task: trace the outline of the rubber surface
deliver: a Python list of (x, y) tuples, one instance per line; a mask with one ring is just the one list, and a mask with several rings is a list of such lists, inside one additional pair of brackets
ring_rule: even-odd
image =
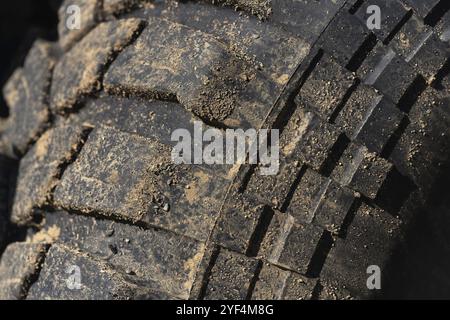
[[(382, 28), (373, 32), (366, 27), (368, 1), (305, 1), (279, 0), (171, 1), (73, 0), (65, 2), (60, 10), (59, 43), (36, 41), (23, 66), (15, 72), (3, 90), (10, 109), (10, 117), (1, 124), (0, 186), (2, 190), (1, 206), (0, 231), (17, 226), (28, 229), (25, 241), (11, 243), (2, 231), (0, 239), (7, 246), (0, 261), (0, 298), (15, 299), (339, 299), (383, 297), (385, 291), (367, 289), (367, 266), (376, 265), (382, 269), (382, 283), (388, 283), (393, 259), (405, 247), (404, 238), (416, 223), (418, 212), (429, 205), (434, 191), (433, 186), (448, 163), (450, 121), (449, 96), (449, 6), (445, 0), (411, 1), (373, 0), (383, 11)], [(171, 162), (171, 133), (179, 127), (192, 131), (194, 121), (203, 121), (204, 128), (280, 128), (280, 173), (274, 176), (259, 175), (259, 166), (176, 165)], [(66, 6), (78, 2), (84, 23), (78, 31), (65, 29)], [(75, 290), (66, 284), (73, 266), (80, 268), (81, 288)]]

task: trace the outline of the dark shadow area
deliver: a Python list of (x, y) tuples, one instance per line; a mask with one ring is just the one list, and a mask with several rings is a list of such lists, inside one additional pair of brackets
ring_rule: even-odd
[[(0, 87), (2, 87), (14, 70), (22, 64), (25, 56), (35, 39), (40, 38), (51, 40), (57, 40), (57, 34), (56, 29), (57, 21), (57, 11), (60, 4), (61, 0), (16, 0), (12, 1), (3, 1), (0, 10)], [(2, 94), (0, 96), (0, 117), (6, 117), (9, 113)]]
[(407, 233), (405, 246), (401, 248), (391, 263), (392, 271), (390, 275), (390, 282), (386, 284), (386, 298), (391, 299), (450, 299), (450, 190), (449, 186), (450, 178), (450, 163), (447, 163), (440, 177), (433, 188), (430, 196), (427, 201), (427, 206), (420, 212), (416, 213), (417, 220), (413, 223)]
[(14, 197), (14, 191), (16, 187), (16, 183), (18, 171), (18, 161), (3, 155), (0, 155), (0, 256), (8, 244), (17, 241), (24, 240), (26, 235), (26, 228), (17, 227), (10, 222), (10, 214), (12, 205), (12, 201)]

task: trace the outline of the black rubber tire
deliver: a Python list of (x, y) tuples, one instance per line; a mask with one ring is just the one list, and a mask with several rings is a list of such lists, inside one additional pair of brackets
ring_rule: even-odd
[[(340, 299), (385, 297), (397, 254), (407, 247), (409, 230), (416, 230), (418, 216), (437, 197), (439, 177), (448, 171), (450, 122), (449, 99), (449, 42), (450, 20), (448, 1), (382, 0), (342, 0), (325, 2), (282, 0), (167, 1), (109, 0), (99, 1), (66, 0), (60, 10), (59, 43), (36, 41), (23, 66), (16, 71), (3, 89), (11, 114), (1, 125), (0, 185), (2, 192), (0, 217), (0, 241), (4, 249), (0, 264), (0, 299)], [(203, 121), (203, 126), (224, 129), (272, 128), (280, 130), (280, 172), (274, 176), (261, 176), (257, 165), (176, 165), (170, 160), (171, 134), (176, 128), (186, 128), (192, 133), (194, 121)], [(367, 6), (373, 4), (382, 8), (381, 30), (367, 30)], [(67, 6), (75, 4), (81, 8), (81, 28), (67, 30)], [(12, 241), (10, 236), (17, 227), (28, 231), (23, 241)], [(381, 273), (381, 288), (373, 288), (375, 278), (378, 269)]]

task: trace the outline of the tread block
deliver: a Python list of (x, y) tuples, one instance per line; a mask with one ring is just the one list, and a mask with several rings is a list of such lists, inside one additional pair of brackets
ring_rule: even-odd
[(450, 49), (449, 45), (441, 41), (438, 36), (433, 33), (425, 41), (420, 47), (410, 62), (412, 66), (413, 66), (426, 78), (428, 83), (432, 83), (435, 77), (439, 70), (443, 68), (450, 56)]
[(407, 91), (411, 85), (416, 79), (418, 75), (414, 68), (410, 65), (402, 58), (396, 55), (396, 53), (391, 49), (381, 45), (377, 45), (363, 64), (358, 72), (364, 80), (364, 83), (374, 87), (397, 104)]
[[(166, 299), (170, 297), (159, 292), (156, 292), (141, 285), (134, 284), (128, 275), (117, 271), (113, 269), (105, 262), (96, 260), (85, 254), (61, 244), (53, 244), (48, 252), (37, 282), (32, 285), (26, 298), (34, 300), (49, 300), (53, 299), (64, 300), (114, 300), (119, 299), (123, 300), (134, 299)], [(74, 270), (79, 270), (80, 280), (80, 289), (71, 286), (77, 285)], [(80, 269), (69, 269), (75, 267)], [(66, 270), (72, 270), (71, 273)]]
[(370, 87), (365, 85), (361, 85), (354, 91), (345, 105), (337, 117), (336, 123), (344, 128), (345, 132), (351, 140), (357, 140), (364, 145), (370, 150), (377, 153), (381, 152), (399, 125), (405, 115), (389, 101)]
[(77, 159), (65, 172), (55, 191), (55, 203), (65, 209), (78, 210), (87, 213), (96, 213), (111, 218), (116, 218), (166, 229), (201, 240), (206, 239), (213, 226), (228, 185), (228, 180), (196, 165), (175, 165), (171, 159), (171, 148), (155, 140), (119, 131), (113, 128), (104, 126), (94, 129)]
[(380, 267), (382, 278), (382, 289), (385, 273), (385, 267), (395, 248), (395, 240), (402, 236), (399, 230), (401, 224), (399, 220), (395, 218), (383, 211), (364, 204), (358, 209), (345, 239), (337, 239), (334, 245), (331, 249), (328, 255), (321, 273), (321, 281), (332, 283), (336, 283), (339, 287), (343, 287), (356, 296), (369, 296), (373, 291), (368, 290), (366, 283), (368, 276), (367, 271), (367, 267), (371, 265), (376, 265)]
[(418, 98), (409, 115), (410, 122), (393, 150), (390, 158), (402, 174), (407, 176), (425, 191), (430, 186), (440, 173), (441, 167), (448, 158), (448, 154), (450, 129), (450, 113), (448, 109), (449, 102), (449, 98), (430, 87)]
[[(79, 40), (95, 26), (101, 19), (101, 0), (65, 0), (61, 6), (58, 12), (59, 21), (58, 26), (59, 41), (62, 48), (67, 50), (74, 42)], [(69, 29), (70, 21), (74, 16), (74, 11), (70, 10), (72, 5), (78, 6), (80, 17), (80, 26), (77, 28)]]
[(334, 126), (325, 122), (313, 113), (305, 110), (304, 106), (299, 104), (280, 136), (280, 154), (288, 159), (301, 161), (310, 166), (317, 171), (320, 171), (330, 157), (334, 147), (342, 133)]
[(354, 140), (367, 119), (382, 97), (373, 87), (361, 84), (352, 93), (348, 100), (336, 118), (335, 123), (344, 128), (345, 132), (350, 139)]
[[(235, 10), (203, 4), (201, 0), (200, 2), (179, 2), (176, 7), (169, 3), (161, 4), (162, 8), (156, 6), (151, 13), (162, 18), (179, 23), (188, 27), (211, 35), (227, 45), (228, 49), (251, 64), (279, 87), (283, 87), (300, 62), (305, 58), (311, 48), (309, 43), (287, 31), (279, 25), (272, 23), (264, 23), (253, 17), (241, 14), (236, 14)], [(254, 5), (253, 1), (246, 1), (249, 5)], [(143, 13), (143, 17), (149, 13)]]
[(281, 209), (285, 202), (293, 184), (302, 169), (302, 164), (298, 161), (287, 161), (281, 160), (278, 174), (274, 175), (261, 175), (258, 168), (256, 168), (249, 181), (244, 194), (250, 199), (254, 197), (261, 203), (268, 205), (276, 209)]
[(403, 118), (406, 116), (387, 99), (383, 98), (372, 111), (370, 115), (358, 133), (357, 140), (368, 148), (371, 152), (381, 153), (384, 148), (387, 144), (389, 140), (399, 127)]
[[(171, 139), (173, 132), (177, 129), (182, 128), (188, 130), (192, 138), (194, 135), (195, 121), (200, 121), (178, 103), (166, 101), (144, 100), (134, 97), (102, 96), (96, 99), (89, 99), (85, 106), (81, 110), (76, 113), (71, 115), (72, 121), (76, 123), (93, 125), (92, 127), (103, 125), (114, 128), (120, 131), (141, 136), (146, 138), (155, 139), (166, 145), (175, 146), (178, 142)], [(216, 174), (227, 176), (231, 173), (232, 165), (217, 164), (213, 165), (202, 165), (205, 167), (215, 171)], [(203, 131), (210, 129), (212, 127), (202, 124)], [(205, 147), (207, 143), (202, 144)]]
[(0, 263), (0, 299), (5, 300), (13, 300), (25, 298), (28, 289), (31, 284), (32, 279), (39, 273), (40, 266), (45, 256), (48, 246), (44, 244), (21, 242), (16, 242), (7, 246), (7, 247), (3, 253)]
[(311, 169), (307, 169), (301, 178), (300, 181), (295, 190), (286, 212), (294, 218), (298, 222), (308, 224), (312, 222), (322, 197), (326, 190), (329, 184), (329, 179), (322, 176)]
[(145, 230), (141, 228), (115, 222), (77, 215), (70, 215), (61, 211), (53, 213), (45, 213), (45, 221), (44, 230), (58, 230), (57, 242), (89, 254), (99, 260), (107, 260), (111, 268), (131, 274), (136, 282), (145, 283), (148, 288), (175, 298), (187, 299), (191, 288), (193, 284), (196, 271), (205, 250), (204, 244), (190, 238), (177, 235), (167, 231), (150, 228)]
[(51, 75), (55, 60), (51, 43), (39, 40), (33, 44), (26, 58), (23, 69), (19, 69), (13, 75), (5, 87), (4, 91), (4, 95), (10, 109), (10, 115), (7, 121), (5, 130), (2, 135), (2, 143), (6, 146), (6, 152), (12, 156), (19, 156), (24, 154), (28, 149), (30, 144), (38, 139), (39, 135), (43, 132), (48, 125), (49, 117), (49, 111), (48, 100)]
[(279, 268), (275, 266), (265, 263), (262, 268), (258, 277), (252, 297), (252, 300), (310, 300), (314, 289), (317, 283), (317, 279), (309, 279), (298, 274), (285, 270)]
[[(2, 88), (2, 92), (6, 103), (12, 112), (14, 110), (15, 106), (20, 105), (25, 103), (26, 97), (24, 93), (24, 85), (23, 78), (24, 80), (23, 69), (19, 66), (11, 75), (7, 80)], [(2, 130), (5, 125), (5, 121), (2, 121)]]
[(393, 50), (401, 56), (408, 62), (413, 58), (418, 50), (422, 45), (430, 36), (433, 32), (432, 28), (424, 24), (421, 19), (413, 15), (402, 27), (401, 29), (392, 40), (389, 45)]
[[(77, 104), (81, 102), (84, 97), (100, 89), (102, 76), (105, 68), (110, 62), (113, 56), (130, 43), (143, 26), (142, 20), (133, 19), (119, 20), (101, 23), (97, 26), (68, 52), (63, 57), (55, 66), (51, 90), (51, 106), (54, 111), (60, 111), (71, 109)], [(67, 70), (73, 70), (68, 75)]]
[(389, 47), (384, 45), (379, 41), (375, 46), (369, 53), (366, 58), (360, 66), (356, 72), (357, 76), (364, 81), (364, 83), (372, 84), (383, 71), (385, 67), (389, 64), (396, 55), (396, 53)]
[(208, 300), (227, 299), (245, 299), (248, 297), (251, 286), (251, 282), (257, 272), (259, 261), (224, 249), (220, 249), (217, 257), (208, 277), (204, 293), (205, 293), (203, 299)]
[(52, 196), (52, 192), (58, 181), (58, 178), (64, 165), (70, 161), (74, 155), (78, 152), (82, 145), (88, 129), (87, 128), (72, 126), (62, 121), (61, 123), (45, 132), (21, 160), (19, 166), (19, 171), (12, 209), (12, 213), (11, 218), (13, 222), (23, 225), (29, 222), (33, 219), (33, 209), (41, 207), (49, 202)]
[(388, 97), (396, 104), (398, 104), (407, 91), (417, 78), (417, 74), (409, 64), (405, 63), (403, 59), (399, 57), (395, 57), (392, 61), (383, 71), (377, 79), (373, 85), (376, 88), (381, 91), (384, 95)]
[(280, 0), (278, 1), (272, 1), (272, 12), (268, 19), (270, 21), (281, 25), (297, 36), (303, 38), (310, 43), (313, 43), (326, 27), (330, 21), (334, 18), (336, 14), (343, 5), (345, 1), (341, 0), (321, 2), (310, 0), (299, 1), (293, 0)]
[(278, 266), (298, 272), (302, 274), (306, 274), (312, 258), (316, 250), (317, 245), (323, 233), (323, 229), (310, 224), (298, 224), (292, 216), (282, 213), (275, 213), (261, 246), (259, 254), (267, 261)]
[(399, 24), (407, 15), (408, 11), (399, 1), (385, 0), (372, 0), (368, 2), (364, 2), (355, 14), (356, 17), (365, 25), (367, 25), (367, 20), (370, 16), (370, 14), (367, 14), (367, 8), (371, 5), (377, 5), (381, 10), (381, 29), (374, 29), (373, 31), (381, 41), (385, 41), (395, 29)]
[(317, 110), (318, 114), (327, 120), (329, 120), (335, 110), (342, 101), (348, 90), (353, 86), (355, 79), (352, 73), (343, 68), (331, 59), (328, 55), (324, 55), (312, 72), (302, 87), (296, 99), (297, 105), (302, 104), (301, 100), (313, 107)]
[(351, 59), (355, 54), (364, 44), (370, 33), (365, 26), (360, 23), (357, 18), (346, 11), (343, 11), (336, 16), (330, 23), (319, 41), (319, 46), (332, 56), (340, 65), (345, 66), (349, 63)]
[(389, 173), (393, 168), (393, 165), (386, 160), (379, 157), (374, 153), (369, 152), (367, 147), (352, 143), (347, 149), (332, 173), (332, 178), (343, 186), (347, 186), (352, 189), (363, 194), (368, 198), (375, 199), (377, 194), (387, 177)]
[(290, 215), (295, 218), (297, 222), (309, 224), (313, 222), (327, 230), (334, 233), (338, 232), (353, 202), (354, 198), (353, 193), (346, 189), (341, 187), (329, 179), (322, 176), (309, 169), (308, 169), (302, 177), (299, 183), (286, 212)]
[[(109, 93), (121, 95), (139, 95), (148, 98), (157, 98), (176, 100), (187, 109), (205, 121), (211, 123), (219, 122), (232, 127), (259, 127), (276, 98), (278, 90), (272, 82), (268, 81), (250, 65), (230, 54), (225, 46), (209, 35), (166, 20), (151, 17), (148, 21), (148, 26), (134, 44), (123, 51), (113, 63), (105, 76), (105, 87)], [(142, 61), (154, 61), (143, 65)]]
[(245, 254), (250, 247), (253, 234), (260, 220), (266, 213), (267, 209), (265, 205), (258, 204), (253, 200), (249, 200), (239, 195), (234, 195), (229, 199), (233, 201), (226, 201), (214, 228), (212, 236), (212, 240), (222, 246), (235, 251)]
[[(177, 141), (171, 141), (171, 135), (176, 129), (183, 128), (189, 131), (193, 137), (194, 131), (194, 121), (199, 121), (193, 115), (177, 103), (165, 101), (144, 101), (138, 98), (131, 98), (111, 96), (102, 96), (100, 98), (89, 100), (83, 108), (76, 114), (72, 114), (74, 121), (81, 123), (88, 123), (94, 126), (99, 124), (109, 126), (125, 132), (148, 138), (154, 138), (163, 143), (169, 145), (175, 145)], [(203, 125), (204, 130), (208, 129), (207, 126)]]
[(331, 181), (323, 195), (315, 214), (314, 223), (331, 232), (337, 234), (340, 230), (347, 215), (354, 201), (354, 197), (353, 192), (345, 188), (340, 187), (339, 185)]

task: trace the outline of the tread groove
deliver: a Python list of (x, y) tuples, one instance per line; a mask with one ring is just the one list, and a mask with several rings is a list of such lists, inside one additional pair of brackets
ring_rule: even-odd
[(250, 238), (249, 245), (246, 252), (246, 256), (252, 257), (256, 257), (259, 251), (261, 244), (268, 229), (274, 214), (274, 212), (269, 206), (265, 206), (263, 211), (253, 232)]
[(363, 63), (370, 53), (373, 50), (377, 43), (377, 38), (375, 34), (374, 33), (370, 33), (370, 34), (353, 56), (347, 64), (346, 67), (349, 71), (356, 72)]
[(408, 113), (419, 98), (422, 93), (426, 90), (427, 84), (424, 78), (419, 74), (410, 85), (404, 94), (400, 99), (398, 103), (398, 106), (401, 111)]
[(447, 0), (441, 0), (428, 14), (424, 19), (424, 23), (432, 27), (435, 27), (444, 16), (450, 9), (450, 2)]
[(319, 277), (322, 269), (325, 263), (325, 261), (334, 243), (334, 240), (331, 232), (324, 230), (324, 231), (321, 237), (309, 264), (307, 269), (306, 276), (310, 278), (315, 278)]
[(342, 133), (339, 136), (336, 142), (333, 146), (330, 152), (329, 156), (323, 164), (319, 171), (324, 177), (329, 177), (335, 168), (338, 164), (340, 159), (347, 148), (351, 142), (346, 135)]
[(209, 282), (209, 278), (212, 274), (212, 270), (216, 262), (220, 252), (220, 247), (216, 246), (215, 246), (212, 251), (211, 256), (209, 259), (208, 265), (203, 275), (201, 283), (202, 283), (199, 292), (198, 300), (202, 300), (205, 298), (206, 294), (207, 287)]
[(398, 143), (406, 131), (407, 127), (409, 126), (410, 122), (408, 117), (404, 117), (401, 121), (397, 129), (392, 135), (381, 152), (380, 156), (385, 159), (389, 159), (389, 158), (393, 151), (395, 147)]
[(341, 101), (336, 108), (332, 113), (329, 118), (329, 122), (333, 124), (334, 124), (339, 114), (345, 106), (352, 95), (361, 83), (361, 80), (357, 78), (356, 77), (351, 86), (347, 91)]
[(354, 14), (355, 14), (364, 3), (365, 0), (358, 0), (349, 8), (348, 12), (353, 15)]
[(287, 208), (288, 208), (290, 203), (301, 180), (307, 170), (307, 166), (303, 165), (296, 178), (292, 185), (293, 186), (291, 186), (285, 201), (281, 207), (280, 211), (282, 212), (286, 212)]
[(250, 279), (250, 284), (248, 290), (246, 298), (246, 300), (251, 300), (252, 295), (254, 291), (255, 287), (262, 269), (263, 265), (262, 261), (259, 260), (257, 264), (255, 272), (251, 280)]

